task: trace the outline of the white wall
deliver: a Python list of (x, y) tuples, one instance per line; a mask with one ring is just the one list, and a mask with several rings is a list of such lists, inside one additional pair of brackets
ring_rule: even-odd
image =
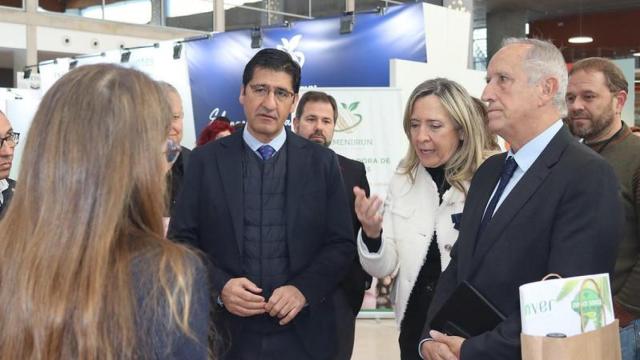
[(70, 53), (83, 54), (100, 52), (120, 48), (121, 46), (126, 47), (140, 46), (155, 42), (154, 39), (132, 37), (117, 35), (112, 35), (47, 27), (37, 27), (37, 47), (39, 51), (46, 51)]
[(434, 65), (444, 65), (453, 68), (467, 68), (470, 36), (471, 16), (468, 12), (464, 12), (452, 10), (443, 7), (424, 3), (423, 8), (425, 31), (425, 38), (427, 50), (427, 62)]
[(635, 113), (635, 58), (630, 58), (628, 59), (617, 59), (612, 61), (621, 68), (628, 83), (629, 87), (627, 99), (622, 112), (622, 119), (627, 125), (631, 126), (635, 125), (634, 113)]
[(18, 24), (4, 23), (0, 23), (0, 34), (2, 34), (0, 37), (0, 48), (9, 48), (22, 49), (26, 48), (26, 25)]
[(466, 69), (466, 63), (461, 67), (448, 66), (445, 64), (434, 65), (433, 63), (425, 63), (396, 59), (390, 60), (390, 87), (402, 89), (402, 101), (404, 106), (411, 93), (416, 86), (426, 80), (438, 77), (444, 77), (456, 81), (466, 88), (471, 95), (479, 98), (485, 86), (485, 72)]

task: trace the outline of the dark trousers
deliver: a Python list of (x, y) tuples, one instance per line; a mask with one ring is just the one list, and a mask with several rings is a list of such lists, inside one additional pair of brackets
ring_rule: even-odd
[(239, 339), (231, 339), (230, 347), (227, 352), (221, 356), (221, 360), (301, 360), (312, 359), (311, 355), (305, 350), (300, 337), (292, 327), (283, 331), (272, 333), (262, 333), (249, 330), (243, 331)]
[(347, 360), (351, 359), (355, 337), (355, 316), (351, 307), (343, 290), (339, 289), (336, 293), (335, 299), (336, 307), (336, 322), (337, 328), (336, 332), (338, 340), (337, 348), (338, 346), (337, 354), (334, 359), (337, 360)]

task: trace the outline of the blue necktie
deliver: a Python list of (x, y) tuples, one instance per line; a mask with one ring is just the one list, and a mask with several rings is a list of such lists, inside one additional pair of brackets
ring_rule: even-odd
[(492, 217), (495, 211), (498, 202), (500, 198), (503, 193), (506, 186), (517, 168), (517, 164), (513, 157), (511, 156), (506, 159), (501, 172), (498, 186), (487, 207), (479, 227), (478, 234), (477, 238), (479, 239), (482, 233), (488, 224)]
[(263, 160), (267, 160), (272, 157), (275, 152), (276, 152), (274, 148), (272, 146), (268, 145), (264, 145), (259, 148), (258, 147), (258, 151), (261, 156)]

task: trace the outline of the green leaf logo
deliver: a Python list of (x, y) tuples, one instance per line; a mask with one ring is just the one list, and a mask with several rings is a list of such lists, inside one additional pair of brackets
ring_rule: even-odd
[(571, 304), (572, 309), (580, 316), (581, 322), (581, 330), (584, 332), (590, 322), (593, 323), (595, 329), (601, 328), (604, 324), (605, 320), (605, 309), (603, 305), (603, 292), (600, 290), (604, 288), (601, 280), (597, 282), (592, 279), (585, 279), (582, 284), (580, 289), (575, 296)]
[(361, 123), (363, 119), (361, 114), (355, 112), (361, 102), (357, 101), (352, 103), (348, 104), (341, 102), (340, 105), (343, 110), (339, 113), (335, 129), (336, 132), (350, 132)]

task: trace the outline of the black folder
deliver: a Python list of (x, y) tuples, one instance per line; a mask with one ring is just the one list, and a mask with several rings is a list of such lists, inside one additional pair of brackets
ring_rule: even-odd
[(505, 316), (494, 306), (476, 289), (468, 281), (463, 281), (433, 318), (430, 324), (431, 329), (439, 331), (448, 335), (459, 336), (466, 339), (492, 330), (505, 319)]

